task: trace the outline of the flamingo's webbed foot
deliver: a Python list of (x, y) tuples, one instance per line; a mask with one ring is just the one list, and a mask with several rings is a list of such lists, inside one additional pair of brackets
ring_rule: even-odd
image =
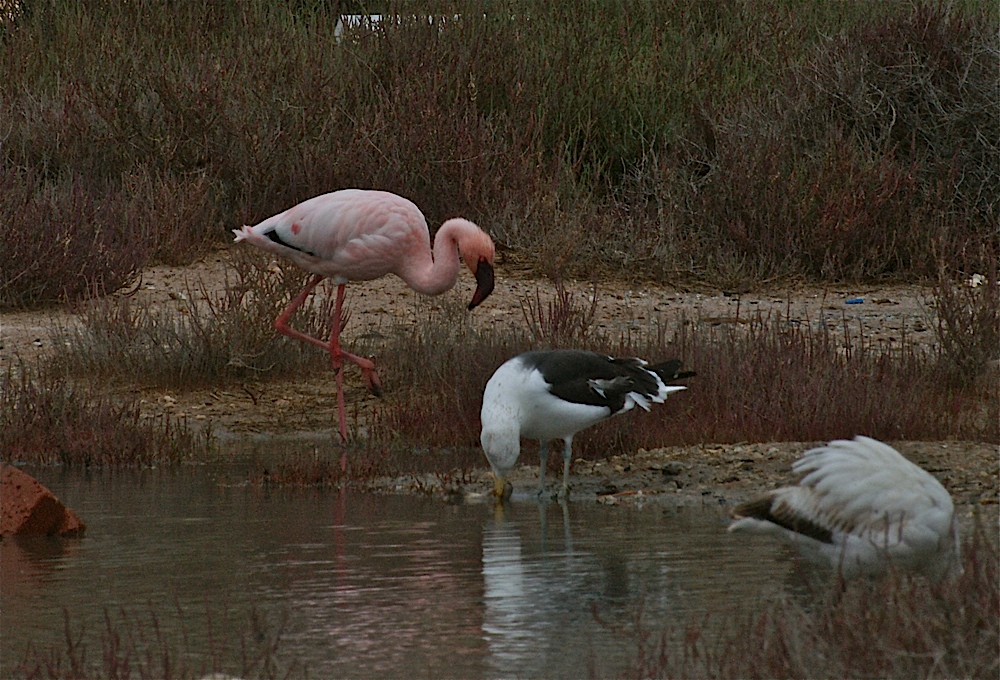
[(362, 367), (362, 372), (371, 393), (376, 397), (382, 397), (382, 385), (374, 366), (374, 362), (372, 362), (372, 367), (368, 368)]

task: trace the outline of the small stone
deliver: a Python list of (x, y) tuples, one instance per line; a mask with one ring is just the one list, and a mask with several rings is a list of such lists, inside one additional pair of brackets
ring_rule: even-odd
[(675, 461), (671, 461), (663, 464), (660, 469), (661, 473), (665, 476), (675, 476), (679, 474), (683, 471), (683, 465), (680, 463)]

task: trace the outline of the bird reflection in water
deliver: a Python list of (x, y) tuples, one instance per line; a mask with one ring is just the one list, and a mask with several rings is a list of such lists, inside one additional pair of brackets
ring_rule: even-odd
[[(581, 640), (572, 643), (554, 630), (559, 627), (571, 629), (558, 623), (568, 617), (590, 617), (591, 590), (584, 582), (590, 570), (579, 562), (593, 557), (574, 550), (568, 503), (562, 501), (558, 503), (539, 503), (538, 550), (527, 549), (524, 543), (530, 544), (532, 531), (529, 523), (516, 521), (507, 513), (499, 513), (483, 527), (482, 566), (485, 605), (482, 632), (489, 649), (491, 666), (506, 675), (539, 675), (558, 667), (559, 656), (578, 653)], [(561, 515), (562, 537), (551, 537), (548, 512), (557, 507)]]

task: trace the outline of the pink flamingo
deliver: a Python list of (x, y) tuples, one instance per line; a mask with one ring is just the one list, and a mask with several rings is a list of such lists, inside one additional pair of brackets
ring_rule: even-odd
[[(381, 386), (372, 361), (341, 350), (339, 339), (345, 284), (350, 281), (372, 280), (390, 273), (397, 275), (413, 289), (426, 295), (438, 295), (452, 288), (459, 276), (459, 254), (477, 279), (477, 287), (468, 308), (473, 309), (493, 291), (495, 249), (491, 238), (472, 222), (461, 218), (448, 219), (436, 232), (432, 253), (426, 220), (416, 204), (389, 192), (347, 189), (313, 197), (256, 225), (233, 230), (236, 242), (245, 240), (266, 251), (284, 256), (315, 275), (275, 321), (275, 328), (284, 335), (311, 343), (328, 351), (337, 376), (339, 426), (342, 439), (347, 439), (342, 380), (342, 360), (358, 365), (370, 389), (378, 396)], [(288, 320), (324, 277), (331, 278), (338, 287), (331, 337), (328, 343), (295, 330), (287, 325)], [(346, 470), (346, 451), (341, 460), (341, 468)]]

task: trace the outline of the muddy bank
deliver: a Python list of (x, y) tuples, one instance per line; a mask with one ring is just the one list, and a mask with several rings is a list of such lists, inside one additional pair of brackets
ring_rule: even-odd
[[(797, 481), (791, 473), (791, 463), (804, 451), (821, 443), (784, 442), (778, 443), (712, 444), (662, 448), (613, 457), (606, 461), (574, 460), (571, 470), (571, 501), (612, 504), (653, 503), (669, 505), (730, 505), (744, 501), (764, 491)], [(968, 514), (975, 506), (989, 506), (996, 510), (1000, 488), (1000, 452), (994, 444), (949, 441), (945, 442), (889, 442), (909, 459), (935, 475), (950, 492), (955, 502)], [(467, 482), (444, 481), (435, 474), (375, 480), (367, 485), (368, 490), (380, 493), (427, 493), (449, 502), (492, 502), (487, 495), (492, 488), (492, 477), (487, 467), (477, 468)], [(513, 501), (534, 500), (538, 482), (537, 452), (531, 445), (510, 477), (515, 487)], [(547, 476), (549, 489), (554, 491), (562, 480), (552, 467)]]

